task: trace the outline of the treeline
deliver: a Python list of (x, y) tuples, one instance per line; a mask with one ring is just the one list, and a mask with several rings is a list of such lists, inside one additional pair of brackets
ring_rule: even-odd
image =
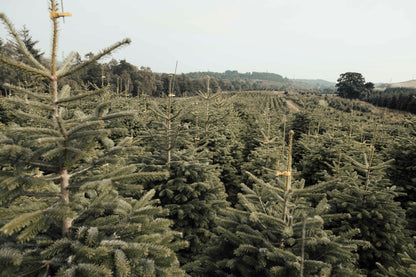
[(412, 113), (416, 113), (416, 89), (412, 88), (388, 88), (383, 91), (379, 90), (375, 90), (368, 94), (362, 99), (374, 105), (382, 107), (387, 107), (387, 108), (410, 112)]
[(228, 70), (223, 73), (213, 72), (207, 71), (209, 72), (194, 72), (186, 74), (193, 78), (200, 78), (204, 76), (209, 76), (217, 79), (240, 80), (240, 79), (251, 80), (257, 80), (272, 81), (285, 83), (289, 83), (290, 81), (289, 79), (285, 78), (278, 74), (261, 72), (254, 72), (240, 73), (236, 70), (230, 71), (232, 70)]
[[(95, 87), (109, 86), (111, 90), (123, 96), (132, 97), (139, 95), (147, 95), (155, 97), (160, 97), (168, 94), (170, 74), (153, 72), (150, 67), (134, 65), (125, 60), (112, 60), (106, 63), (93, 62), (86, 68), (69, 77), (65, 78), (61, 81), (77, 90)], [(174, 79), (172, 84), (175, 95), (180, 96), (189, 96), (196, 95), (201, 91), (207, 91), (207, 77), (211, 78), (209, 83), (211, 91), (216, 92), (220, 90), (225, 91), (275, 90), (284, 91), (311, 92), (310, 86), (292, 81), (278, 74), (263, 72), (254, 72), (240, 73), (236, 71), (227, 70), (223, 73), (211, 72), (195, 72), (177, 75)], [(45, 88), (47, 84), (34, 77), (5, 65), (0, 65), (0, 84), (8, 83), (17, 84), (29, 88)], [(47, 66), (49, 61), (40, 50), (36, 48), (37, 41), (32, 38), (25, 26), (19, 33), (21, 40), (38, 61)], [(10, 57), (21, 62), (26, 62), (25, 57), (15, 42), (0, 40), (0, 54)], [(72, 65), (80, 64), (94, 57), (93, 53), (88, 53), (82, 57), (78, 53)], [(4, 95), (9, 93), (6, 88), (0, 85), (0, 92)]]
[(286, 78), (278, 74), (273, 73), (261, 72), (254, 72), (240, 73), (235, 70), (228, 70), (223, 73), (213, 72), (195, 72), (187, 73), (187, 75), (193, 79), (199, 79), (208, 76), (217, 80), (221, 86), (231, 88), (227, 90), (286, 90), (290, 88), (293, 84), (293, 82)]
[[(110, 90), (127, 97), (132, 97), (143, 94), (156, 97), (160, 97), (168, 94), (170, 74), (163, 73), (161, 74), (153, 72), (149, 67), (138, 67), (124, 60), (117, 61), (113, 58), (110, 62), (104, 63), (92, 62), (85, 68), (70, 76), (61, 79), (62, 84), (70, 85), (74, 90), (89, 90), (93, 88), (108, 86)], [(6, 88), (3, 84), (7, 83), (14, 84), (27, 88), (37, 88), (37, 90), (43, 90), (49, 87), (47, 83), (20, 70), (11, 67), (5, 64), (0, 64), (0, 91), (2, 95), (10, 95), (11, 91)], [(206, 78), (202, 78), (193, 79), (183, 74), (175, 77), (174, 84), (174, 92), (179, 96), (184, 96), (198, 93), (206, 88)], [(9, 41), (5, 42), (0, 39), (0, 55), (8, 57), (20, 62), (27, 62), (26, 58), (20, 50), (17, 44)], [(37, 41), (33, 41), (27, 30), (24, 29), (18, 33), (21, 39), (24, 44), (40, 63), (48, 67), (49, 60), (42, 55), (44, 54), (35, 48)], [(212, 79), (210, 83), (211, 90), (216, 91), (220, 89), (227, 90), (231, 90), (236, 89), (232, 83), (221, 82), (222, 87), (218, 84), (216, 80)], [(88, 53), (83, 57), (77, 54), (72, 64), (74, 66), (81, 64), (95, 57), (92, 53)]]
[[(86, 70), (86, 72), (80, 72), (77, 76), (73, 76), (71, 80), (85, 85), (108, 86), (114, 91), (126, 96), (135, 96), (143, 94), (155, 97), (166, 96), (168, 93), (170, 76), (173, 74), (152, 72), (151, 67), (138, 67), (124, 60), (117, 61), (113, 59), (108, 63), (101, 64), (95, 63), (91, 64)], [(210, 78), (209, 85), (212, 92), (224, 91), (274, 90), (285, 90), (289, 88), (291, 81), (276, 74), (262, 73), (239, 73), (236, 71), (226, 71), (225, 73), (205, 72), (198, 72), (176, 75), (172, 82), (173, 90), (176, 96), (191, 96), (207, 90), (207, 79)]]
[(377, 106), (390, 108), (413, 113), (416, 113), (416, 89), (410, 88), (393, 88), (389, 87), (384, 90), (375, 89), (375, 85), (371, 82), (366, 82), (361, 73), (353, 72), (348, 72), (341, 74), (336, 85), (338, 95), (343, 98), (358, 99), (365, 101)]

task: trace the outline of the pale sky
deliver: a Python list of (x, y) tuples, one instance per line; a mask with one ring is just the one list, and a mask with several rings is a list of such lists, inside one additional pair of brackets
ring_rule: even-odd
[[(321, 79), (335, 82), (341, 73), (350, 71), (362, 73), (367, 82), (398, 82), (416, 78), (416, 0), (210, 0), (110, 0), (64, 0), (64, 10), (74, 15), (60, 22), (59, 53), (60, 58), (74, 50), (83, 55), (89, 52), (95, 53), (119, 40), (129, 37), (133, 43), (111, 55), (116, 59), (124, 59), (137, 66), (149, 66), (155, 72), (173, 72), (178, 60), (178, 72), (208, 71), (223, 72), (227, 70), (237, 70), (244, 73), (254, 71), (276, 73), (288, 78)], [(51, 25), (48, 8), (49, 0), (0, 0), (0, 12), (4, 12), (19, 30), (25, 24), (40, 47), (49, 55), (51, 44), (50, 37)], [(7, 38), (6, 28), (2, 25), (0, 29), (0, 38)]]

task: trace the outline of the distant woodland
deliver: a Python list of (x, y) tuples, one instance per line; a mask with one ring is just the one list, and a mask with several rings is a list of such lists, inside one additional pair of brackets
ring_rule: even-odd
[[(62, 80), (63, 83), (71, 85), (75, 89), (108, 86), (112, 90), (124, 96), (131, 97), (143, 95), (159, 97), (168, 95), (169, 79), (169, 74), (152, 72), (150, 67), (136, 66), (125, 60), (113, 60), (106, 63), (93, 62), (86, 68)], [(196, 72), (178, 75), (175, 79), (173, 90), (177, 96), (191, 96), (206, 90), (206, 78), (210, 77), (210, 86), (212, 91), (238, 91), (261, 90), (295, 91), (306, 92), (319, 91), (319, 84), (314, 85), (293, 81), (273, 73), (263, 73), (259, 72), (243, 73), (228, 70), (223, 73), (209, 72)], [(27, 87), (42, 85), (40, 82), (5, 65), (0, 65), (0, 83), (19, 83)], [(40, 50), (36, 48), (37, 41), (33, 40), (28, 30), (24, 27), (19, 33), (23, 42), (32, 54), (42, 63), (47, 65), (48, 61)], [(9, 41), (0, 41), (0, 52), (19, 61), (24, 61), (24, 56), (16, 43)], [(73, 65), (79, 64), (91, 58), (93, 54), (89, 53), (82, 57), (78, 54), (74, 60)], [(6, 95), (6, 89), (0, 85), (2, 93)], [(335, 91), (327, 88), (326, 93)]]
[[(276, 73), (256, 72), (241, 73), (234, 70), (228, 70), (223, 73), (213, 72), (192, 72), (176, 76), (172, 89), (177, 96), (193, 96), (202, 91), (206, 91), (206, 78), (210, 77), (210, 88), (213, 92), (224, 91), (243, 91), (264, 90), (319, 94), (331, 94), (338, 93), (333, 83), (322, 80), (291, 80)], [(136, 97), (142, 95), (157, 97), (168, 96), (170, 74), (153, 72), (150, 67), (138, 66), (132, 64), (125, 60), (112, 60), (106, 63), (93, 62), (86, 68), (72, 75), (62, 79), (62, 83), (70, 85), (75, 89), (90, 89), (94, 87), (100, 87), (107, 86), (118, 94), (127, 97)], [(384, 89), (372, 90), (355, 97), (375, 105), (415, 113), (416, 109), (416, 89), (410, 88), (392, 88), (388, 87)], [(3, 95), (7, 95), (7, 90), (1, 84), (6, 83), (17, 83), (26, 87), (45, 86), (41, 81), (0, 63), (0, 90)], [(42, 51), (36, 48), (37, 41), (32, 38), (28, 29), (24, 27), (19, 33), (22, 41), (36, 59), (45, 64), (49, 62)], [(0, 40), (0, 53), (10, 56), (19, 61), (24, 61), (25, 57), (15, 42)], [(81, 64), (93, 57), (93, 53), (89, 53), (82, 57), (78, 54), (74, 60), (73, 65)]]

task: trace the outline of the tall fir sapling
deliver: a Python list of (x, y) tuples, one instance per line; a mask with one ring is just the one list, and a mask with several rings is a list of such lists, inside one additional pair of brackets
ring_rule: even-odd
[(227, 193), (227, 200), (235, 204), (237, 194), (240, 190), (239, 186), (242, 180), (241, 167), (243, 160), (242, 149), (243, 151), (243, 142), (239, 139), (241, 130), (242, 123), (234, 109), (229, 98), (225, 98), (221, 91), (216, 93), (211, 93), (208, 77), (207, 82), (207, 91), (199, 93), (198, 101), (193, 109), (193, 119), (189, 120), (195, 125), (194, 138), (197, 147), (206, 149), (213, 164), (220, 168), (220, 179), (224, 185)]
[(407, 244), (405, 232), (405, 214), (399, 203), (395, 199), (400, 195), (385, 176), (385, 171), (390, 165), (392, 160), (381, 162), (376, 152), (375, 143), (377, 134), (375, 129), (370, 145), (354, 143), (361, 151), (361, 161), (357, 158), (344, 155), (332, 179), (341, 184), (335, 189), (328, 192), (329, 200), (331, 207), (331, 212), (351, 215), (350, 217), (336, 219), (328, 225), (336, 235), (358, 228), (361, 232), (354, 237), (369, 242), (369, 246), (359, 248), (358, 252), (359, 256), (358, 265), (368, 276), (375, 276), (378, 270), (377, 263), (381, 264), (387, 268), (391, 266), (397, 266), (399, 259), (397, 254), (402, 252), (402, 246)]
[(146, 127), (148, 132), (146, 149), (151, 153), (147, 156), (149, 167), (161, 167), (170, 173), (167, 181), (154, 182), (146, 187), (155, 189), (162, 205), (170, 211), (169, 218), (174, 221), (173, 229), (183, 233), (184, 239), (190, 243), (189, 248), (177, 252), (182, 265), (192, 261), (196, 255), (202, 251), (210, 238), (215, 224), (215, 215), (217, 210), (226, 205), (226, 196), (224, 187), (219, 178), (220, 172), (218, 166), (212, 164), (209, 152), (194, 142), (197, 135), (196, 126), (184, 119), (181, 112), (180, 104), (173, 100), (173, 75), (170, 80), (170, 88), (168, 97), (165, 105), (153, 104), (152, 109), (153, 114)]
[(391, 163), (391, 167), (387, 171), (387, 175), (393, 184), (398, 187), (398, 189), (405, 193), (398, 198), (398, 200), (406, 211), (407, 224), (406, 229), (409, 230), (411, 236), (416, 236), (416, 167), (415, 163), (416, 159), (416, 122), (408, 121), (406, 125), (396, 128), (395, 130), (405, 129), (407, 132), (402, 132), (389, 144), (388, 151), (389, 155), (395, 160)]
[[(349, 240), (354, 233), (341, 237), (333, 235), (330, 231), (324, 229), (324, 217), (328, 209), (328, 205), (324, 193), (326, 186), (317, 186), (304, 188), (304, 182), (292, 179), (291, 157), (292, 143), (290, 141), (285, 171), (276, 173), (277, 177), (269, 182), (264, 181), (247, 172), (253, 182), (251, 186), (242, 184), (242, 192), (238, 195), (239, 201), (235, 208), (230, 208), (220, 211), (217, 220), (216, 236), (212, 239), (207, 249), (199, 259), (200, 266), (195, 268), (195, 275), (202, 276), (253, 276), (257, 275), (266, 276), (359, 276), (359, 272), (354, 270), (354, 260), (353, 252), (358, 242)], [(289, 138), (293, 137), (292, 131)], [(318, 204), (313, 203), (318, 199)]]
[[(59, 14), (56, 0), (50, 0), (50, 13), (53, 24), (52, 53), (50, 68), (46, 67), (37, 60), (24, 45), (10, 22), (3, 13), (0, 16), (29, 62), (23, 63), (2, 55), (0, 61), (50, 82), (50, 92), (40, 92), (8, 84), (4, 85), (18, 95), (7, 100), (18, 105), (17, 115), (20, 125), (10, 121), (0, 132), (1, 147), (0, 152), (0, 232), (0, 260), (3, 276), (20, 274), (26, 276), (180, 276), (185, 274), (180, 268), (174, 251), (183, 248), (187, 244), (180, 239), (181, 234), (170, 229), (171, 221), (164, 218), (168, 211), (157, 206), (157, 200), (151, 200), (155, 191), (142, 192), (141, 186), (134, 183), (166, 178), (166, 172), (140, 172), (136, 165), (132, 164), (127, 153), (137, 150), (131, 137), (125, 137), (126, 128), (108, 127), (108, 122), (114, 119), (134, 115), (134, 111), (110, 112), (110, 103), (105, 101), (107, 88), (76, 92), (71, 91), (69, 86), (59, 87), (60, 79), (78, 71), (131, 41), (126, 39), (90, 57), (88, 61), (73, 65), (75, 53), (71, 53), (58, 68), (56, 58)], [(98, 101), (93, 110), (83, 109), (79, 101)]]
[[(276, 170), (283, 170), (284, 153), (285, 141), (284, 134), (281, 134), (277, 127), (280, 122), (276, 122), (278, 117), (277, 113), (273, 111), (268, 104), (265, 112), (257, 116), (257, 123), (260, 129), (261, 135), (257, 140), (259, 145), (249, 154), (247, 163), (244, 165), (244, 169), (252, 173), (256, 176), (267, 182), (274, 178)], [(285, 131), (285, 123), (282, 124)]]

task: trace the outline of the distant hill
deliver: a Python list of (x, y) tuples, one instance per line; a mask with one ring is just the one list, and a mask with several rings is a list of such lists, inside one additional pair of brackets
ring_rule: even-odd
[(416, 88), (416, 80), (410, 80), (408, 81), (400, 82), (388, 84), (389, 83), (382, 83), (376, 84), (376, 88), (382, 89), (389, 88)]
[(213, 72), (192, 72), (185, 74), (193, 79), (203, 78), (209, 76), (218, 80), (231, 82), (235, 87), (236, 83), (249, 85), (253, 89), (265, 90), (310, 91), (323, 90), (329, 88), (334, 88), (336, 84), (320, 79), (314, 80), (298, 79), (292, 80), (275, 73), (261, 72), (253, 72), (241, 73), (235, 70), (228, 70), (223, 73)]
[(416, 80), (408, 80), (410, 81), (401, 82), (390, 84), (390, 87), (395, 88), (401, 87), (406, 88), (416, 88)]
[(311, 85), (317, 88), (335, 88), (336, 83), (331, 82), (321, 79), (294, 79), (294, 81), (303, 83)]
[(213, 72), (207, 71), (209, 72), (195, 72), (187, 73), (188, 76), (195, 79), (207, 76), (213, 77), (218, 79), (239, 80), (256, 80), (271, 81), (275, 82), (284, 83), (290, 82), (290, 80), (278, 74), (273, 73), (257, 72), (253, 72), (241, 73), (235, 70), (228, 70), (223, 73)]

